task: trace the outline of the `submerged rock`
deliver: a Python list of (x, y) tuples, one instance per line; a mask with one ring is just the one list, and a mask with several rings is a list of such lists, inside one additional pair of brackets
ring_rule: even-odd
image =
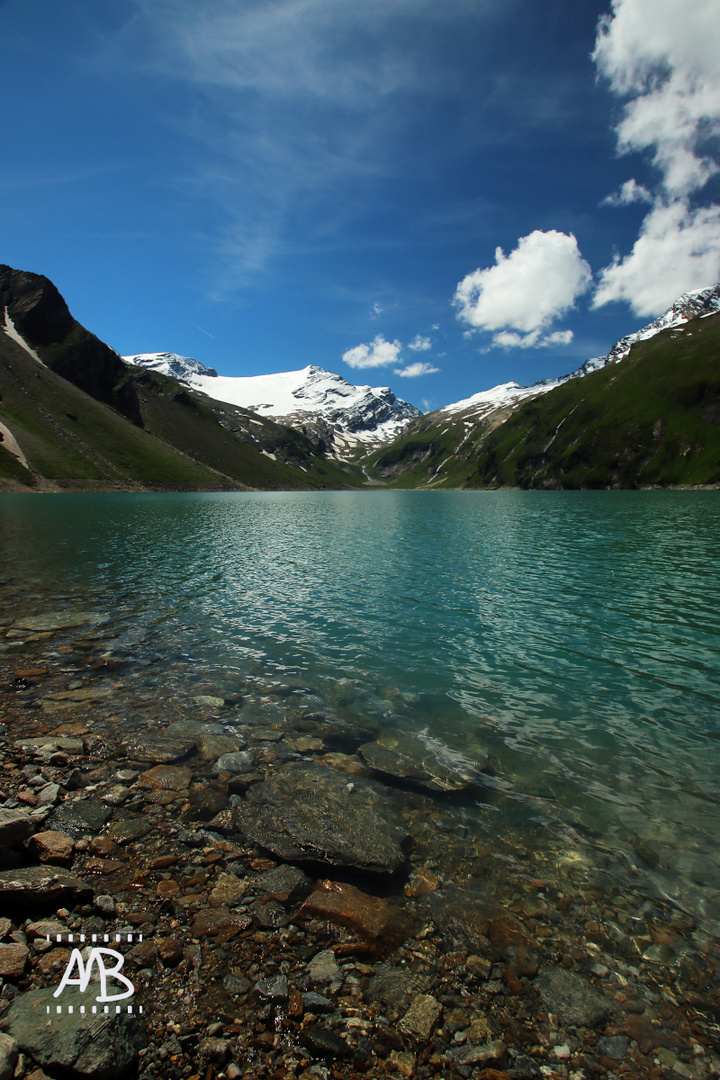
[(413, 735), (400, 733), (393, 735), (387, 734), (377, 741), (361, 745), (358, 752), (368, 766), (378, 772), (395, 779), (414, 783), (433, 791), (446, 792), (464, 789), (476, 779), (477, 769), (470, 764), (460, 760), (452, 766), (439, 761), (434, 751)]
[(372, 782), (359, 777), (352, 782), (332, 769), (297, 761), (283, 767), (268, 780), (251, 788), (244, 802), (232, 810), (236, 828), (255, 843), (287, 861), (317, 863), (381, 873), (393, 873), (405, 861), (402, 845), (408, 834), (388, 798)]
[(302, 906), (301, 913), (325, 919), (333, 924), (346, 927), (356, 934), (373, 949), (379, 946), (394, 948), (410, 935), (410, 921), (397, 906), (384, 899), (366, 894), (351, 884), (331, 881), (321, 881)]
[[(137, 1059), (139, 1047), (144, 1043), (144, 1023), (138, 1016), (128, 1015), (126, 1011), (92, 1014), (89, 1010), (81, 1015), (80, 1006), (87, 1005), (88, 996), (69, 988), (63, 991), (61, 1002), (63, 1010), (62, 1015), (47, 1016), (47, 1007), (55, 1014), (58, 1002), (53, 996), (53, 987), (25, 993), (16, 999), (0, 1021), (0, 1025), (25, 1053), (29, 1053), (41, 1066), (60, 1071), (71, 1070), (74, 1076), (91, 1077), (95, 1080), (112, 1080), (129, 1074)], [(125, 1011), (129, 1001), (123, 1001)]]
[(547, 1010), (563, 1017), (566, 1022), (585, 1027), (596, 1027), (609, 1016), (613, 1008), (612, 1001), (596, 990), (582, 975), (557, 967), (548, 967), (542, 971), (536, 980), (535, 985)]
[(92, 887), (74, 875), (63, 870), (45, 866), (32, 866), (0, 872), (0, 900), (14, 904), (31, 904), (38, 903), (55, 904), (61, 900), (79, 899), (92, 895)]

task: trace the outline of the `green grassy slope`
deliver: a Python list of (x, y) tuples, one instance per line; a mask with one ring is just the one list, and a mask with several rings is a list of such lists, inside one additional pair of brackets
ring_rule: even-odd
[(435, 413), (419, 419), (396, 441), (370, 455), (363, 463), (369, 478), (395, 488), (480, 488), (497, 486), (571, 488), (701, 485), (720, 483), (720, 314), (697, 320), (636, 345), (626, 359), (590, 375), (570, 381), (512, 411), (508, 409), (467, 428), (461, 419)]
[(40, 365), (12, 341), (0, 333), (0, 420), (12, 431), (32, 467), (28, 472), (0, 443), (0, 480), (6, 489), (23, 482), (29, 489), (53, 487), (108, 487), (133, 490), (138, 488), (183, 490), (290, 489), (344, 486), (332, 475), (323, 476), (324, 463), (313, 458), (305, 469), (275, 461), (226, 430), (209, 411), (189, 399), (173, 380), (154, 379), (165, 384), (140, 400), (144, 427), (135, 426), (109, 405), (99, 402), (56, 373)]
[(522, 406), (505, 423), (488, 435), (479, 448), (475, 469), (467, 481), (467, 487), (505, 486), (543, 488), (592, 488), (720, 484), (720, 314), (691, 321), (683, 329), (668, 330), (634, 346), (627, 358), (581, 379), (574, 380)]

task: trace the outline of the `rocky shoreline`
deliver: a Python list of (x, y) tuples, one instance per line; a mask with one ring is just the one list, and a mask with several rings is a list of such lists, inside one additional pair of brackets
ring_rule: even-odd
[[(613, 866), (593, 866), (526, 823), (500, 836), (478, 835), (463, 825), (454, 800), (481, 797), (482, 778), (439, 763), (412, 738), (383, 739), (307, 702), (298, 688), (268, 682), (242, 686), (230, 697), (202, 684), (159, 701), (134, 694), (125, 662), (83, 618), (7, 619), (0, 643), (0, 1080), (81, 1077), (307, 1080), (395, 1077), (486, 1080), (595, 1077), (706, 1078), (720, 1075), (718, 945), (680, 907), (611, 886)], [(80, 936), (109, 940), (124, 956), (135, 1013), (47, 1017), (46, 1010)]]

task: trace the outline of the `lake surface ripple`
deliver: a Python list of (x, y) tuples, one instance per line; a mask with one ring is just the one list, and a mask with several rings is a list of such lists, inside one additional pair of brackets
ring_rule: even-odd
[(154, 696), (160, 716), (168, 695), (209, 693), (229, 697), (248, 684), (360, 723), (377, 736), (406, 732), (477, 780), (471, 796), (438, 798), (439, 821), (470, 836), (514, 836), (517, 844), (543, 848), (546, 860), (588, 884), (664, 899), (692, 916), (713, 936), (720, 929), (720, 870), (717, 859), (720, 792), (720, 501), (716, 492), (364, 492), (89, 496), (5, 496), (0, 500), (2, 620), (11, 627), (18, 614), (92, 609), (105, 620), (94, 631), (106, 650), (132, 660), (126, 683), (142, 699)]

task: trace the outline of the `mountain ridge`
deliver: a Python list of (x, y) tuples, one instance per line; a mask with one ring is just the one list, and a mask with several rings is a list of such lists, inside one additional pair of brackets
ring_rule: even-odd
[(222, 376), (193, 358), (171, 353), (147, 353), (124, 356), (125, 362), (174, 376), (194, 390), (198, 390), (217, 401), (241, 407), (257, 414), (294, 427), (318, 442), (324, 450), (341, 459), (354, 457), (359, 449), (367, 452), (375, 446), (393, 439), (422, 413), (416, 407), (396, 397), (390, 388), (350, 384), (341, 376), (315, 365), (309, 365), (299, 370), (252, 376)]

